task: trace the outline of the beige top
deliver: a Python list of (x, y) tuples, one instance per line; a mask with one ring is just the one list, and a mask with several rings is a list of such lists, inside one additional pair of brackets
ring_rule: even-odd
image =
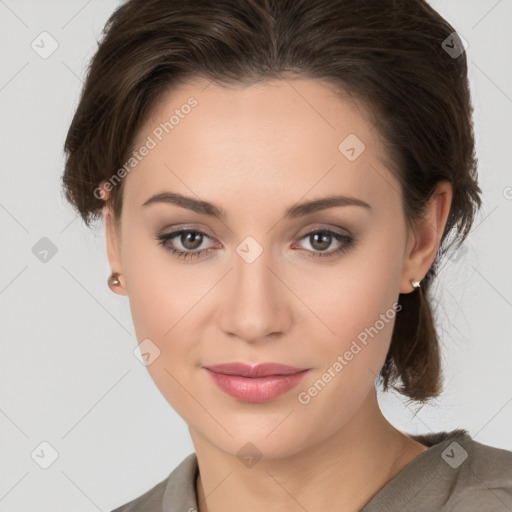
[[(453, 431), (422, 435), (409, 435), (415, 440), (430, 447), (408, 464), (368, 502), (360, 512), (512, 512), (512, 452), (482, 444), (473, 440), (465, 430), (457, 429)], [(197, 512), (197, 499), (195, 485), (198, 469), (196, 454), (192, 452), (162, 481), (140, 496), (111, 512)]]

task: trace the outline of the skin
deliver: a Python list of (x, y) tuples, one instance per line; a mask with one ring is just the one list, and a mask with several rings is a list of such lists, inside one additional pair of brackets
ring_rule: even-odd
[[(366, 112), (348, 99), (340, 99), (327, 84), (310, 78), (292, 81), (277, 80), (244, 87), (223, 87), (197, 80), (167, 93), (140, 129), (134, 146), (141, 145), (152, 131), (193, 95), (199, 104), (124, 178), (122, 219), (115, 219), (107, 202), (103, 210), (110, 267), (121, 274), (116, 293), (128, 296), (138, 341), (149, 337), (161, 353), (147, 368), (162, 394), (188, 425), (201, 472), (196, 484), (200, 512), (262, 511), (340, 510), (341, 503), (345, 512), (360, 510), (397, 473), (428, 448), (391, 426), (379, 409), (374, 384), (390, 345), (394, 320), (388, 322), (324, 389), (307, 404), (300, 404), (296, 395), (312, 386), (361, 333), (397, 302), (399, 294), (414, 292), (410, 280), (422, 280), (434, 260), (453, 198), (450, 183), (440, 182), (423, 220), (407, 230), (399, 185), (385, 164), (385, 147)], [(277, 362), (312, 370), (296, 388), (267, 403), (239, 402), (219, 389), (200, 366), (235, 361), (248, 363)], [(207, 255), (189, 260), (179, 259), (157, 243), (155, 236), (185, 227), (207, 233), (198, 249), (213, 248)], [(321, 198), (335, 193), (350, 195), (370, 203), (371, 210), (355, 206), (334, 207), (293, 219), (283, 219), (285, 209), (300, 201)], [(176, 192), (214, 203), (228, 212), (223, 221), (170, 204), (141, 205), (152, 195), (164, 191)], [(307, 254), (322, 253), (321, 244), (306, 235), (319, 227), (351, 235), (357, 240), (343, 253), (329, 257), (309, 258)], [(337, 149), (348, 134), (356, 134), (367, 148), (352, 162)], [(235, 252), (238, 245), (250, 234), (264, 251), (250, 264)], [(251, 468), (243, 464), (236, 455), (250, 441), (263, 455)], [(174, 241), (175, 249), (194, 251), (193, 245), (178, 237)], [(333, 238), (327, 252), (346, 244)]]

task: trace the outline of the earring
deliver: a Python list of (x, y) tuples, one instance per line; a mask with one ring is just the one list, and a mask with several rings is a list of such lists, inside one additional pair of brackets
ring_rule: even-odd
[(108, 279), (108, 283), (109, 287), (116, 286), (120, 286), (120, 281), (118, 278), (118, 277), (120, 274), (116, 272), (112, 272)]
[(410, 281), (412, 286), (416, 289), (420, 288), (421, 284), (420, 285), (420, 281), (416, 281), (412, 280)]

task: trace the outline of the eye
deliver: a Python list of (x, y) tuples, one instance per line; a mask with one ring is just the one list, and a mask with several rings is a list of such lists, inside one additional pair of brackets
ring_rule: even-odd
[[(198, 258), (202, 257), (207, 254), (212, 250), (211, 247), (206, 249), (196, 250), (204, 243), (205, 239), (212, 239), (207, 234), (201, 231), (188, 229), (182, 229), (167, 234), (159, 235), (156, 238), (159, 244), (176, 257), (185, 259)], [(177, 242), (185, 249), (176, 248), (175, 243)]]
[[(200, 248), (207, 239), (212, 240), (212, 238), (202, 231), (189, 229), (180, 229), (167, 234), (156, 235), (156, 239), (161, 246), (175, 257), (185, 259), (200, 258), (204, 257), (211, 252), (212, 247)], [(307, 240), (313, 249), (306, 249), (308, 257), (333, 257), (347, 251), (354, 243), (353, 237), (330, 230), (326, 229), (320, 229), (309, 232), (300, 239)], [(338, 248), (327, 251), (334, 241), (338, 244)], [(182, 247), (176, 247), (176, 244)]]
[[(354, 241), (353, 237), (330, 230), (326, 229), (320, 229), (309, 232), (300, 239), (302, 240), (306, 239), (313, 249), (312, 251), (308, 249), (308, 256), (313, 258), (318, 257), (332, 257), (345, 252), (353, 245)], [(338, 244), (338, 248), (328, 251), (325, 250), (332, 245), (333, 241)]]

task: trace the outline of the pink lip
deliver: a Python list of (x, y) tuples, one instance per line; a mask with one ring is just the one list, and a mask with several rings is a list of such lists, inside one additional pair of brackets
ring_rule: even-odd
[(297, 385), (310, 370), (306, 368), (300, 368), (274, 363), (264, 363), (254, 366), (247, 365), (243, 363), (228, 363), (203, 367), (220, 389), (236, 399), (248, 402), (265, 402), (273, 400), (285, 393)]

